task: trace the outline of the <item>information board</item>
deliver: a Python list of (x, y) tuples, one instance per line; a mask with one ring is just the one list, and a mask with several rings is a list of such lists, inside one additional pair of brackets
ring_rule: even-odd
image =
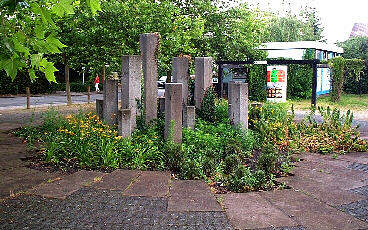
[(267, 101), (280, 103), (282, 102), (286, 102), (287, 90), (287, 66), (267, 66)]
[(327, 68), (322, 67), (324, 68), (317, 68), (317, 91), (316, 89), (317, 96), (327, 94), (331, 91), (331, 72), (330, 68), (326, 67)]

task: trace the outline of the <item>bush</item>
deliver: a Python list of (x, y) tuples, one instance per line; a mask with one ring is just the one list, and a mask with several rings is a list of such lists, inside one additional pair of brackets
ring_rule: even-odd
[(217, 121), (215, 111), (215, 106), (216, 94), (213, 87), (209, 87), (205, 92), (204, 96), (201, 103), (201, 109), (197, 110), (198, 116), (205, 121), (214, 122), (216, 122)]
[(366, 62), (365, 67), (359, 78), (353, 73), (352, 72), (348, 74), (345, 75), (344, 84), (343, 88), (344, 92), (351, 94), (368, 94), (368, 62)]

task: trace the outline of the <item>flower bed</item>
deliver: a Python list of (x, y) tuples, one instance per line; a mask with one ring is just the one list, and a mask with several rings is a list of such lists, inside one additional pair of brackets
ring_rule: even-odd
[(337, 110), (319, 109), (325, 120), (321, 123), (314, 122), (311, 115), (301, 123), (295, 123), (293, 114), (288, 114), (285, 105), (273, 104), (265, 104), (260, 108), (256, 107), (250, 109), (250, 130), (246, 131), (231, 126), (227, 113), (227, 102), (223, 100), (204, 100), (209, 105), (204, 105), (204, 110), (200, 111), (201, 116), (196, 121), (195, 130), (183, 129), (183, 144), (177, 144), (163, 139), (164, 119), (159, 119), (146, 126), (138, 117), (138, 127), (130, 138), (122, 138), (118, 136), (117, 131), (100, 121), (93, 113), (72, 115), (64, 117), (55, 112), (51, 111), (45, 114), (43, 125), (36, 127), (27, 127), (16, 132), (20, 136), (26, 138), (29, 144), (38, 147), (38, 155), (43, 161), (61, 168), (70, 167), (76, 168), (110, 170), (118, 168), (148, 170), (170, 170), (178, 177), (184, 179), (204, 179), (215, 187), (221, 192), (229, 190), (239, 192), (276, 188), (274, 178), (288, 173), (292, 166), (290, 156), (294, 152), (344, 153), (350, 151), (368, 151), (368, 142), (359, 139), (359, 134), (355, 128), (351, 128), (352, 115), (342, 116)]

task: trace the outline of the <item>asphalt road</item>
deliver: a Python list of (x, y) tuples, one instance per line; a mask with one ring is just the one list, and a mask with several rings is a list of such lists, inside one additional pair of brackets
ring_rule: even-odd
[[(54, 105), (67, 105), (67, 99), (65, 93), (61, 93), (59, 94), (48, 95), (36, 96), (32, 96), (30, 101), (31, 103), (31, 107), (42, 107)], [(0, 97), (0, 110), (17, 109), (26, 107), (26, 97), (18, 96), (13, 97)], [(72, 100), (74, 104), (83, 104), (88, 102), (88, 98), (86, 94), (78, 93), (72, 93)], [(98, 93), (91, 93), (91, 101), (95, 101), (97, 99), (103, 99), (103, 93), (96, 94)], [(158, 96), (164, 96), (164, 89), (158, 89)], [(121, 94), (119, 92), (119, 100)]]

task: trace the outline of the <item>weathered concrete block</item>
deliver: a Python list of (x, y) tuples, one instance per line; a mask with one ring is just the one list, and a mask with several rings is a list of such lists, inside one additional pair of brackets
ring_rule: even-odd
[(227, 92), (228, 100), (228, 115), (231, 121), (231, 98), (232, 100), (231, 92), (232, 92), (231, 88), (232, 84), (230, 84), (234, 81), (230, 81), (228, 84), (228, 94)]
[(186, 57), (175, 57), (174, 59), (173, 57), (172, 70), (172, 82), (175, 83), (182, 83), (183, 85), (182, 89), (183, 101), (183, 105), (186, 106), (188, 102), (188, 81), (190, 76), (189, 71), (189, 59)]
[(200, 109), (201, 105), (205, 92), (212, 84), (212, 58), (210, 57), (197, 57), (199, 58), (195, 58), (195, 90), (194, 95), (195, 105), (197, 109)]
[(103, 120), (103, 100), (99, 99), (96, 99), (96, 113), (100, 120)]
[(122, 109), (129, 109), (131, 110), (132, 128), (133, 130), (136, 126), (136, 117), (139, 112), (138, 110), (137, 101), (141, 99), (141, 89), (142, 67), (142, 61), (141, 56), (133, 55), (135, 56), (122, 56), (122, 71), (121, 84), (122, 82), (121, 91), (121, 97)]
[[(164, 133), (165, 141), (172, 137), (173, 141), (177, 143), (181, 143), (182, 139), (182, 83), (167, 83), (165, 87), (165, 129)], [(172, 126), (173, 121), (173, 128)]]
[(158, 100), (159, 111), (160, 113), (164, 113), (165, 111), (165, 97), (159, 97)]
[(248, 129), (248, 85), (247, 83), (237, 82), (231, 82), (231, 102), (230, 111), (231, 109), (230, 116), (231, 122), (236, 126), (240, 125), (244, 130)]
[(144, 97), (144, 102), (146, 117), (146, 123), (148, 123), (152, 120), (157, 118), (157, 82), (158, 78), (157, 65), (157, 55), (159, 44), (159, 33), (151, 33), (149, 34), (140, 34), (140, 46), (142, 57), (142, 62), (144, 81), (144, 90), (145, 88)]
[(183, 110), (183, 124), (185, 128), (189, 128), (194, 129), (195, 125), (195, 106), (186, 106)]
[(105, 122), (110, 125), (117, 125), (118, 105), (118, 89), (117, 80), (109, 79), (105, 79), (104, 91), (103, 110), (103, 117)]
[(130, 137), (132, 132), (133, 132), (134, 128), (133, 129), (135, 121), (131, 118), (132, 110), (130, 109), (122, 109), (121, 112), (121, 117), (119, 131), (119, 135), (125, 138), (126, 137)]

